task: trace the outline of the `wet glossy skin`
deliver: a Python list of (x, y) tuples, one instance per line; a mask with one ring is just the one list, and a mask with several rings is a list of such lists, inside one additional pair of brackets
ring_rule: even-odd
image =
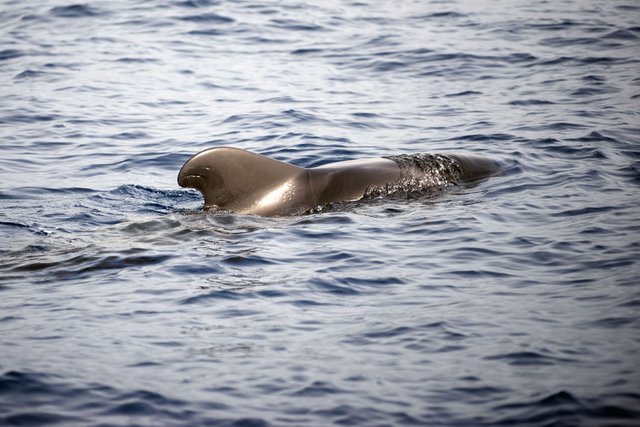
[[(338, 162), (315, 168), (302, 168), (241, 149), (226, 147), (219, 147), (200, 152), (187, 161), (179, 172), (178, 181), (180, 186), (198, 189), (205, 197), (205, 209), (213, 207), (242, 214), (252, 214), (264, 216), (276, 216), (301, 214), (313, 208), (335, 202), (361, 200), (368, 188), (400, 182), (402, 175), (401, 167), (395, 161), (384, 158), (376, 158)], [(482, 158), (473, 156), (456, 156), (455, 159), (461, 164), (462, 180), (470, 180), (484, 173)]]

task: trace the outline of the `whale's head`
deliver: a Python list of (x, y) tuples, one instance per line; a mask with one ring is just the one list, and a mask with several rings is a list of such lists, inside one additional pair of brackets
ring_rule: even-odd
[(255, 213), (263, 215), (275, 215), (292, 210), (291, 205), (302, 203), (292, 196), (298, 188), (297, 177), (304, 176), (304, 169), (257, 154), (231, 147), (218, 147), (205, 150), (191, 157), (180, 170), (177, 180), (180, 186), (199, 190), (204, 196), (204, 208), (226, 210), (241, 213)]
[(182, 187), (196, 189), (201, 192), (205, 199), (204, 208), (216, 207), (221, 209), (225, 209), (227, 204), (231, 203), (232, 198), (227, 189), (228, 185), (225, 184), (224, 168), (222, 168), (220, 154), (215, 152), (215, 149), (210, 149), (199, 153), (190, 158), (182, 167), (177, 178), (178, 184)]

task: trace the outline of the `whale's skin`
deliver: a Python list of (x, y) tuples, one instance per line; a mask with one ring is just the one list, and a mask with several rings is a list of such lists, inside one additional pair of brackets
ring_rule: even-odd
[(269, 216), (299, 215), (330, 203), (353, 201), (361, 199), (372, 189), (389, 187), (407, 182), (413, 182), (419, 185), (452, 185), (484, 179), (499, 172), (499, 166), (495, 161), (479, 156), (467, 154), (430, 154), (404, 155), (387, 158), (372, 158), (337, 162), (313, 168), (303, 168), (242, 149), (230, 147), (215, 147), (197, 153), (184, 164), (178, 175), (178, 184), (182, 187), (195, 188), (204, 195), (204, 209), (213, 208), (236, 213)]

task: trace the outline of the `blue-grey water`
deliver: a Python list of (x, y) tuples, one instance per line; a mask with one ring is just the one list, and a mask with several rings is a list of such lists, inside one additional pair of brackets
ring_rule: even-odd
[[(0, 5), (0, 425), (86, 426), (389, 426), (627, 426), (640, 425), (640, 3), (634, 0), (526, 1), (349, 0), (313, 1), (202, 0), (93, 2), (13, 0)], [(471, 187), (456, 187), (435, 195), (385, 197), (333, 206), (305, 216), (270, 218), (203, 212), (201, 194), (178, 187), (175, 178), (184, 161), (202, 149), (223, 145), (243, 148), (306, 167), (349, 159), (426, 152), (471, 152), (499, 160), (504, 173)]]

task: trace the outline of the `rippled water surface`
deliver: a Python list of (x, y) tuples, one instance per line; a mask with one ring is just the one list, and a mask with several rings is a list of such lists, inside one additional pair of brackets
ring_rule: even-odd
[[(630, 0), (450, 2), (432, 1), (119, 1), (118, 2), (2, 1), (0, 15), (0, 425), (225, 425), (244, 426), (529, 425), (637, 425), (640, 421), (640, 291), (638, 287), (640, 251), (640, 5)], [(495, 158), (503, 167), (503, 174), (470, 187), (459, 187), (425, 197), (386, 197), (332, 206), (310, 215), (272, 218), (201, 212), (202, 195), (178, 187), (175, 180), (182, 163), (204, 148), (225, 145), (244, 148), (307, 168), (347, 159), (427, 152), (464, 151)]]

